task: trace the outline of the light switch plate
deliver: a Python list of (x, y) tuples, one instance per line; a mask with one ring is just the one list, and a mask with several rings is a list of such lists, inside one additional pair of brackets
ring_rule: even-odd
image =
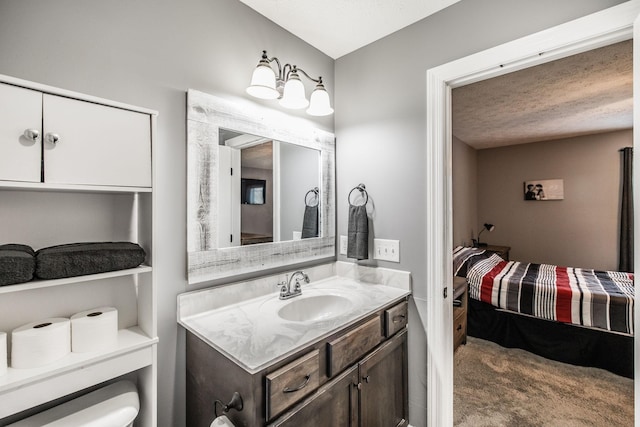
[(374, 259), (389, 261), (394, 262), (400, 262), (399, 245), (399, 240), (378, 239), (374, 239)]
[(345, 255), (347, 254), (347, 250), (348, 242), (347, 236), (341, 235), (340, 237), (340, 241), (339, 254), (341, 255)]

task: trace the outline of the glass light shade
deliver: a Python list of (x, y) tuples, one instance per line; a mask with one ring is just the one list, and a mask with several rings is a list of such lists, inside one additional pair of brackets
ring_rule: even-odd
[(276, 89), (276, 78), (273, 69), (269, 66), (261, 63), (256, 68), (253, 73), (250, 86), (246, 88), (247, 93), (255, 97), (263, 99), (276, 99), (280, 95)]
[(283, 95), (282, 99), (280, 99), (280, 103), (283, 107), (291, 109), (301, 109), (308, 106), (309, 102), (306, 98), (304, 85), (303, 84), (296, 73), (292, 73), (286, 83), (285, 83)]
[(323, 85), (320, 84), (316, 86), (316, 89), (312, 93), (310, 99), (310, 106), (306, 111), (309, 115), (316, 116), (324, 116), (332, 114), (334, 111), (332, 107), (331, 109), (329, 96)]

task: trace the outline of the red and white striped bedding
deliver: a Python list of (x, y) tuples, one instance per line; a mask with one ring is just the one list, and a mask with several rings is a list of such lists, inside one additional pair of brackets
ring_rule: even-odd
[(456, 248), (459, 252), (457, 258), (454, 250), (454, 265), (463, 253), (467, 256), (466, 275), (470, 287), (469, 292), (470, 297), (490, 304), (499, 308), (560, 322), (591, 327), (633, 335), (634, 326), (633, 317), (634, 295), (633, 274), (621, 272), (604, 271), (539, 264), (505, 261), (495, 254), (482, 256), (476, 251), (476, 257)]

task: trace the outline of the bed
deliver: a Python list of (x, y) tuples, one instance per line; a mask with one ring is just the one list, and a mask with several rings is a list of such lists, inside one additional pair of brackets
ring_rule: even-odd
[(454, 274), (466, 278), (469, 286), (468, 334), (495, 342), (506, 347), (521, 348), (547, 358), (577, 365), (602, 368), (626, 377), (633, 378), (634, 291), (632, 273), (604, 271), (511, 261), (506, 261), (491, 252), (478, 248), (457, 247), (453, 253)]

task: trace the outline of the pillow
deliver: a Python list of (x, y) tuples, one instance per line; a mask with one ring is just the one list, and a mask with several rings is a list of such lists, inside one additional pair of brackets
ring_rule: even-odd
[(127, 242), (96, 242), (94, 243), (78, 243), (53, 246), (41, 249), (36, 252), (36, 276), (41, 279), (54, 279), (87, 275), (137, 267), (144, 262), (146, 253), (138, 244)]
[(19, 244), (6, 244), (0, 246), (0, 286), (9, 285), (27, 282), (33, 279), (35, 268), (35, 253), (30, 246)]
[(453, 266), (454, 276), (466, 277), (469, 269), (477, 262), (490, 257), (493, 253), (480, 248), (457, 246), (453, 252)]

